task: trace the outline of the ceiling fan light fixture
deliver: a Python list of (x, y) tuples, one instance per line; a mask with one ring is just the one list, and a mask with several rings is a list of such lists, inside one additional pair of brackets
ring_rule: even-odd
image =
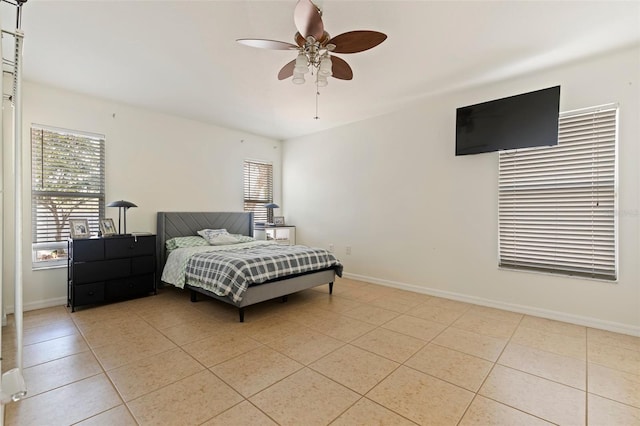
[(308, 59), (306, 55), (302, 52), (300, 52), (297, 57), (295, 63), (294, 73), (303, 74), (307, 73), (309, 72), (308, 63)]
[(295, 84), (304, 84), (305, 82), (304, 73), (300, 73), (294, 72), (293, 78), (292, 81)]
[(328, 84), (327, 76), (326, 75), (318, 74), (317, 76), (317, 80), (316, 82), (318, 87), (326, 87)]
[[(377, 46), (388, 38), (385, 34), (370, 30), (358, 30), (346, 32), (332, 38), (325, 29), (322, 17), (322, 9), (313, 3), (323, 0), (297, 0), (294, 12), (294, 23), (297, 30), (293, 38), (296, 44), (266, 39), (237, 39), (239, 43), (252, 47), (276, 50), (288, 50), (297, 52), (297, 57), (283, 66), (278, 73), (278, 80), (284, 80), (291, 77), (294, 84), (300, 85), (305, 83), (305, 74), (315, 75), (315, 81), (317, 88), (327, 86), (329, 76), (342, 80), (351, 80), (353, 76), (353, 71), (346, 61), (339, 56), (331, 56), (335, 54), (348, 54), (362, 52)], [(314, 118), (318, 120), (318, 102), (319, 90), (316, 90), (316, 114)]]
[(309, 72), (309, 68), (305, 66), (304, 67), (300, 66), (296, 66), (294, 69), (294, 73), (299, 74), (305, 74)]
[(330, 56), (326, 56), (321, 60), (319, 68), (319, 74), (326, 77), (332, 75), (332, 62)]
[(296, 66), (294, 69), (294, 73), (299, 74), (305, 74), (309, 72), (309, 68), (305, 66), (305, 67)]

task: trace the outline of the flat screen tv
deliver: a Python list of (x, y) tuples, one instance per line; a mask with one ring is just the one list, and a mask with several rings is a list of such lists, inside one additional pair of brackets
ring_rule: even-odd
[(540, 146), (549, 146), (558, 144), (558, 130), (560, 85), (549, 88), (477, 104), (459, 108), (456, 112), (456, 156), (463, 155)]

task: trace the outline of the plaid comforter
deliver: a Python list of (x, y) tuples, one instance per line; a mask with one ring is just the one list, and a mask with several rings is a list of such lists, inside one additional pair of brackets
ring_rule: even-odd
[(293, 246), (286, 246), (274, 244), (267, 244), (254, 247), (242, 248), (220, 252), (213, 252), (199, 253), (190, 257), (185, 270), (185, 275), (187, 284), (197, 285), (220, 296), (229, 296), (235, 303), (239, 302), (250, 285), (263, 283), (267, 281), (292, 275), (330, 268), (334, 268), (340, 277), (342, 273), (342, 266), (336, 258), (327, 250), (297, 245)]

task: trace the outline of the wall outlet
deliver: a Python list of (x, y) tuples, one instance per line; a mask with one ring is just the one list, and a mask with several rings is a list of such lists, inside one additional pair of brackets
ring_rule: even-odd
[(334, 252), (334, 246), (333, 244), (329, 244), (328, 248), (329, 252)]
[(351, 246), (346, 246), (346, 253), (347, 255), (351, 255)]

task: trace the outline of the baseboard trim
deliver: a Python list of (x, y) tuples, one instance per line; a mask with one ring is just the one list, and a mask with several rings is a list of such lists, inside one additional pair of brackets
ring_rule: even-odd
[(351, 279), (424, 294), (451, 299), (464, 302), (530, 315), (571, 323), (588, 327), (600, 329), (635, 336), (640, 336), (640, 327), (583, 316), (569, 314), (562, 312), (544, 309), (531, 306), (508, 303), (459, 293), (451, 292), (394, 281), (344, 272), (343, 274), (344, 278)]
[[(508, 303), (452, 292), (383, 279), (344, 272), (344, 278), (356, 280), (415, 292), (494, 308), (566, 322), (584, 326), (635, 336), (640, 336), (640, 327), (588, 317), (576, 315), (524, 305)], [(59, 297), (25, 304), (23, 310), (27, 311), (63, 305), (67, 303), (66, 297)], [(10, 314), (14, 312), (13, 305), (6, 306), (5, 314)]]
[[(23, 311), (28, 311), (58, 306), (62, 305), (66, 305), (67, 301), (67, 297), (59, 297), (27, 303), (23, 305)], [(5, 306), (7, 314), (14, 314), (14, 305)]]

